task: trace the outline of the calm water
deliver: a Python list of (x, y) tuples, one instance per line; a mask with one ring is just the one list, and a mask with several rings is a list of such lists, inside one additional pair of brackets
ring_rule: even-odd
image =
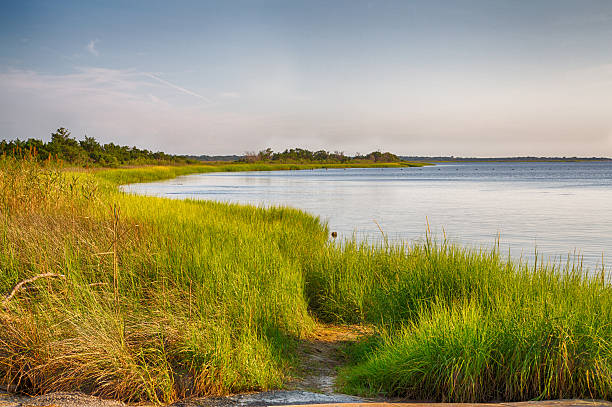
[(391, 240), (415, 241), (424, 237), (428, 221), (432, 232), (440, 238), (444, 232), (453, 241), (474, 247), (491, 247), (497, 236), (501, 236), (501, 249), (517, 258), (532, 259), (536, 247), (539, 254), (553, 260), (576, 253), (583, 256), (585, 264), (592, 270), (601, 268), (603, 252), (606, 269), (612, 264), (612, 162), (589, 162), (585, 163), (477, 163), (443, 164), (429, 167), (396, 169), (354, 169), (198, 174), (162, 182), (130, 185), (124, 188), (133, 193), (168, 197), (204, 199), (260, 205), (286, 205), (303, 209), (327, 222), (331, 231), (337, 231), (340, 238), (354, 235), (359, 239), (376, 240), (382, 238), (375, 220)]

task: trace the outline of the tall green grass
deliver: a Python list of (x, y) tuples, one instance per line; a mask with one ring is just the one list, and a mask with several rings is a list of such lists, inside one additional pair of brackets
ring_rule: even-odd
[(551, 264), (526, 265), (503, 259), (494, 247), (488, 251), (467, 250), (445, 242), (438, 244), (429, 239), (421, 244), (412, 246), (373, 245), (350, 243), (340, 249), (330, 246), (321, 258), (311, 258), (306, 270), (311, 306), (321, 318), (331, 322), (369, 323), (379, 327), (379, 340), (353, 349), (353, 363), (341, 372), (340, 382), (346, 392), (449, 402), (466, 402), (584, 397), (610, 399), (612, 395), (612, 288), (603, 271), (594, 277), (570, 262), (562, 266)]
[(596, 304), (587, 303), (585, 309), (573, 308), (585, 305), (580, 299), (576, 304), (560, 304), (556, 300), (547, 305), (544, 301), (522, 306), (510, 301), (504, 305), (490, 309), (473, 300), (466, 299), (450, 305), (439, 302), (428, 308), (418, 320), (405, 323), (404, 328), (383, 335), (378, 344), (366, 351), (362, 350), (357, 363), (342, 372), (341, 380), (348, 391), (363, 394), (382, 394), (422, 400), (461, 402), (494, 401), (517, 401), (535, 399), (553, 399), (586, 398), (610, 399), (612, 371), (610, 367), (610, 326), (602, 321), (609, 317), (609, 301)]
[[(478, 401), (581, 397), (611, 399), (612, 390), (612, 292), (605, 275), (589, 275), (579, 267), (517, 264), (501, 257), (496, 250), (476, 251), (429, 239), (417, 245), (330, 243), (327, 228), (311, 215), (289, 208), (260, 208), (210, 202), (139, 197), (118, 192), (118, 184), (167, 178), (196, 171), (222, 170), (222, 166), (153, 167), (72, 173), (59, 172), (26, 160), (0, 159), (0, 384), (32, 393), (73, 390), (131, 401), (169, 402), (186, 397), (282, 387), (296, 368), (298, 340), (308, 335), (319, 320), (337, 323), (360, 323), (374, 326), (378, 334), (352, 349), (353, 362), (341, 371), (340, 382), (343, 391), (445, 401)], [(230, 165), (232, 169), (268, 169), (268, 167)]]

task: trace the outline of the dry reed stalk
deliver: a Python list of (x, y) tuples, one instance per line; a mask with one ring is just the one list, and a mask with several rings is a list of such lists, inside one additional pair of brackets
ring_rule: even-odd
[(38, 280), (42, 278), (56, 278), (65, 279), (65, 275), (56, 273), (44, 273), (37, 275), (28, 279), (23, 280), (16, 285), (13, 289), (10, 294), (6, 296), (1, 305), (5, 308), (7, 307), (10, 300), (20, 291), (28, 284)]
[(120, 224), (120, 209), (117, 204), (113, 204), (111, 208), (112, 212), (112, 243), (113, 265), (113, 273), (114, 291), (115, 299), (117, 310), (119, 310), (119, 277), (118, 254), (119, 224)]
[(378, 222), (374, 219), (373, 222), (375, 223), (379, 230), (383, 238), (385, 238), (385, 235), (383, 230)]

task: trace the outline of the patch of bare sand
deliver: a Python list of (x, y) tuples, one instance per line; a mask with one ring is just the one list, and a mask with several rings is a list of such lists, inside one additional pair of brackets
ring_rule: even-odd
[(301, 362), (300, 378), (290, 383), (287, 387), (292, 390), (299, 390), (319, 392), (326, 394), (334, 394), (335, 381), (337, 374), (337, 368), (343, 364), (345, 360), (342, 350), (347, 344), (358, 341), (364, 336), (372, 334), (373, 329), (356, 325), (339, 325), (319, 324), (314, 332), (300, 342), (298, 354)]

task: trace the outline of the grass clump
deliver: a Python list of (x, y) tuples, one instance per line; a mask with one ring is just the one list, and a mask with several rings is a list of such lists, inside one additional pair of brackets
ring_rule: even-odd
[(400, 330), (385, 335), (380, 344), (362, 357), (361, 362), (343, 371), (342, 382), (348, 391), (364, 394), (382, 394), (414, 399), (447, 402), (469, 402), (503, 400), (510, 401), (537, 399), (594, 398), (610, 399), (611, 373), (609, 359), (609, 327), (593, 324), (593, 318), (580, 318), (586, 315), (559, 315), (552, 317), (542, 313), (530, 314), (528, 309), (509, 309), (489, 311), (470, 302), (451, 307), (435, 306), (426, 318), (421, 318), (418, 322), (408, 323)]

